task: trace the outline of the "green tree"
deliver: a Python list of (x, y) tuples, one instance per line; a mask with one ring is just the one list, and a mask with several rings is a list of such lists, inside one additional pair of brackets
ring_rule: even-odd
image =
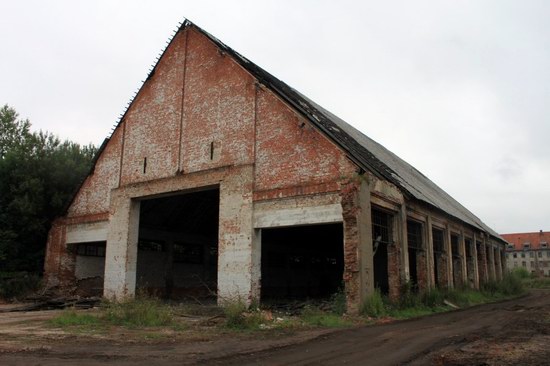
[(80, 183), (90, 169), (96, 149), (93, 145), (84, 146), (68, 141), (63, 141), (48, 132), (30, 132), (31, 123), (27, 120), (19, 120), (15, 110), (6, 105), (0, 109), (0, 262), (0, 271), (22, 271), (41, 272), (42, 268), (48, 231), (54, 218), (60, 215)]

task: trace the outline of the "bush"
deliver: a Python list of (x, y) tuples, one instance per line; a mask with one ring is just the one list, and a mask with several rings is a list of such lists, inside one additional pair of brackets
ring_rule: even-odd
[(252, 305), (249, 310), (243, 300), (236, 300), (234, 301), (228, 302), (224, 305), (223, 309), (226, 319), (226, 327), (239, 330), (254, 329), (258, 329), (262, 323), (266, 320), (260, 309), (256, 306), (252, 307)]
[(371, 317), (380, 317), (386, 315), (386, 309), (385, 305), (384, 300), (381, 294), (380, 289), (376, 288), (372, 294), (368, 295), (363, 304), (361, 308), (361, 314)]
[(5, 272), (0, 274), (0, 299), (10, 300), (24, 297), (37, 290), (41, 284), (41, 280), (39, 276), (35, 274), (26, 272)]
[(421, 299), (419, 295), (413, 291), (413, 283), (409, 281), (404, 283), (401, 287), (399, 303), (399, 308), (409, 308), (416, 307), (420, 305)]
[(173, 315), (171, 309), (156, 299), (142, 298), (137, 299), (118, 302), (107, 303), (103, 317), (108, 322), (115, 325), (122, 325), (132, 327), (151, 327), (168, 325), (172, 323), (173, 319)]
[(423, 293), (421, 299), (422, 304), (423, 304), (428, 307), (433, 308), (443, 305), (444, 300), (445, 298), (445, 294), (437, 288), (432, 288), (428, 290), (429, 291)]
[(520, 267), (516, 268), (515, 268), (511, 271), (508, 273), (520, 279), (528, 279), (532, 278), (532, 275), (526, 268)]
[(344, 291), (343, 290), (339, 290), (339, 291), (333, 294), (330, 299), (331, 308), (332, 312), (333, 312), (338, 315), (343, 315), (346, 311), (346, 296)]
[[(517, 295), (521, 294), (525, 291), (522, 279), (527, 278), (523, 272), (514, 272), (510, 273), (506, 273), (502, 281), (498, 284), (498, 288), (499, 292), (507, 296), (512, 295)], [(531, 275), (526, 271), (525, 271), (529, 277)]]

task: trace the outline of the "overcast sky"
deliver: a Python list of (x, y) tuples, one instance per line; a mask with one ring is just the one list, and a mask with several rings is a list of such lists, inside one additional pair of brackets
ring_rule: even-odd
[(550, 0), (492, 1), (297, 1), (24, 1), (0, 0), (0, 50), (0, 103), (12, 106), (37, 129), (49, 130), (64, 139), (99, 145), (108, 134), (178, 24), (186, 17), (242, 54), (382, 144), (413, 165), (500, 233), (550, 230)]

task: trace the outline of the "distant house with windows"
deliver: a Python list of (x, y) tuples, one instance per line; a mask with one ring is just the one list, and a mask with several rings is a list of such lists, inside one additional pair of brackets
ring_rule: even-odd
[(506, 250), (507, 266), (510, 269), (522, 267), (532, 273), (546, 276), (550, 276), (550, 232), (545, 232), (541, 230), (537, 232), (504, 234), (500, 235), (509, 243)]

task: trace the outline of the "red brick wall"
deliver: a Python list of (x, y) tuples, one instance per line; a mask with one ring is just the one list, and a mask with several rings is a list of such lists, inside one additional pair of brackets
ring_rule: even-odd
[(328, 182), (353, 174), (355, 167), (345, 156), (345, 154), (305, 120), (279, 100), (272, 93), (262, 90), (258, 95), (257, 125), (256, 140), (256, 171), (255, 190), (263, 190)]
[(68, 216), (79, 216), (107, 212), (109, 208), (109, 203), (110, 191), (118, 186), (120, 161), (120, 155), (122, 139), (122, 129), (117, 129), (114, 133), (97, 162), (93, 174), (88, 176), (74, 200), (68, 211)]

